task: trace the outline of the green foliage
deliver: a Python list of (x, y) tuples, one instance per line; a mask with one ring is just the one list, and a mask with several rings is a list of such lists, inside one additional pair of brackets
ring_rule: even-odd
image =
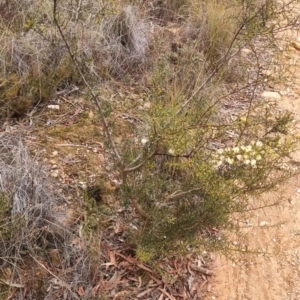
[[(213, 148), (210, 143), (214, 140), (212, 132), (216, 135), (225, 134), (221, 126), (215, 125), (198, 126), (196, 130), (189, 126), (189, 114), (178, 121), (171, 102), (163, 107), (154, 106), (153, 113), (161, 114), (161, 124), (156, 117), (153, 127), (153, 131), (149, 136), (149, 142), (143, 147), (151, 147), (151, 138), (159, 138), (160, 146), (157, 150), (154, 160), (150, 160), (142, 168), (128, 176), (128, 184), (133, 187), (126, 189), (126, 199), (136, 199), (139, 204), (148, 217), (141, 223), (137, 233), (132, 232), (132, 240), (137, 244), (137, 255), (143, 260), (149, 260), (157, 256), (181, 252), (189, 246), (204, 243), (200, 238), (197, 243), (193, 240), (206, 229), (219, 228), (235, 228), (237, 224), (230, 217), (233, 213), (251, 210), (250, 196), (257, 196), (276, 187), (278, 183), (290, 177), (294, 172), (286, 163), (286, 157), (295, 148), (297, 141), (295, 137), (277, 130), (277, 124), (284, 124), (290, 128), (293, 120), (285, 114), (278, 113), (273, 120), (261, 118), (262, 123), (256, 122), (249, 117), (248, 121), (242, 116), (227, 127), (236, 138), (223, 141), (223, 148)], [(199, 108), (197, 116), (202, 116)], [(246, 131), (242, 124), (246, 124)], [(268, 122), (268, 128), (264, 127)], [(249, 141), (250, 135), (253, 140)], [(264, 108), (259, 107), (263, 112)], [(163, 114), (167, 111), (168, 115)]]
[[(293, 117), (291, 113), (280, 111), (276, 102), (250, 98), (245, 109), (233, 109), (234, 117), (228, 116), (231, 112), (220, 114), (224, 101), (232, 91), (224, 82), (223, 74), (218, 71), (220, 67), (227, 69), (226, 54), (239, 45), (245, 45), (251, 37), (261, 34), (268, 35), (258, 16), (243, 14), (228, 2), (206, 2), (207, 15), (210, 20), (210, 42), (201, 53), (195, 47), (193, 52), (186, 52), (187, 56), (179, 58), (177, 64), (172, 64), (163, 54), (149, 81), (147, 99), (152, 107), (138, 117), (146, 122), (143, 128), (133, 129), (133, 136), (139, 141), (134, 144), (125, 141), (122, 150), (125, 165), (129, 164), (132, 171), (127, 174), (122, 196), (127, 203), (131, 203), (141, 218), (135, 230), (130, 230), (129, 239), (136, 247), (137, 256), (144, 261), (150, 261), (160, 256), (184, 253), (192, 247), (197, 248), (210, 245), (217, 248), (226, 246), (226, 240), (219, 241), (217, 235), (209, 240), (203, 237), (206, 230), (211, 231), (215, 229), (238, 230), (238, 217), (232, 218), (233, 214), (248, 212), (260, 205), (249, 200), (275, 188), (280, 183), (294, 174), (295, 170), (288, 165), (288, 156), (296, 147), (299, 138), (292, 135)], [(187, 58), (197, 57), (194, 64), (189, 65)], [(131, 167), (135, 156), (139, 159), (136, 168)], [(242, 20), (247, 24), (253, 24), (245, 30), (241, 25)], [(242, 87), (242, 81), (236, 85), (245, 90), (250, 87)], [(250, 89), (255, 89), (260, 83), (256, 82)], [(219, 13), (227, 16), (219, 19)], [(140, 157), (138, 147), (142, 148)], [(250, 63), (249, 68), (255, 68)]]
[(8, 226), (9, 222), (9, 216), (11, 208), (9, 203), (7, 195), (3, 193), (1, 193), (0, 196), (0, 221), (1, 219), (0, 228), (0, 238), (6, 240), (10, 237), (11, 233), (13, 230), (11, 226)]

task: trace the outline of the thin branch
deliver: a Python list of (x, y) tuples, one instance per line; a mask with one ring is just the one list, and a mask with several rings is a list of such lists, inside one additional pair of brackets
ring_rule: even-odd
[[(113, 152), (118, 161), (122, 163), (122, 160), (120, 155), (114, 142), (107, 122), (104, 116), (104, 112), (99, 98), (93, 91), (90, 85), (87, 81), (72, 50), (71, 49), (67, 40), (57, 19), (57, 0), (53, 0), (53, 19), (55, 24), (58, 29), (59, 33), (62, 38), (68, 52), (81, 78), (88, 90), (91, 95), (94, 102), (95, 103), (100, 114), (100, 118), (103, 126), (104, 131)], [(104, 102), (104, 99), (100, 99), (103, 100)]]
[(143, 210), (143, 209), (133, 197), (131, 200), (131, 201), (133, 205), (133, 206), (142, 218), (146, 219), (150, 219), (151, 218), (148, 213)]
[(175, 116), (179, 114), (183, 111), (186, 106), (188, 106), (193, 99), (206, 85), (211, 79), (219, 70), (224, 64), (224, 63), (228, 61), (236, 55), (239, 51), (238, 49), (234, 54), (230, 55), (229, 54), (231, 50), (233, 47), (234, 43), (237, 39), (241, 33), (244, 28), (258, 16), (260, 11), (258, 11), (249, 19), (244, 21), (239, 27), (237, 31), (236, 31), (226, 52), (217, 62), (217, 65), (213, 71), (204, 81), (194, 92), (187, 100), (178, 110), (175, 115)]
[(125, 168), (123, 171), (123, 172), (128, 173), (135, 171), (137, 171), (139, 169), (148, 161), (156, 155), (156, 151), (154, 152), (150, 155), (150, 156), (145, 159), (139, 164), (133, 167), (129, 168)]
[(61, 286), (66, 288), (72, 295), (74, 298), (79, 300), (80, 299), (77, 294), (72, 291), (70, 287), (70, 285), (65, 282), (52, 272), (48, 269), (46, 268), (44, 264), (43, 264), (34, 257), (35, 256), (30, 255), (33, 260), (41, 267), (45, 270), (51, 275), (55, 278), (57, 279)]
[(183, 191), (181, 192), (175, 191), (175, 192), (168, 196), (166, 200), (168, 201), (173, 200), (179, 197), (189, 194), (193, 192), (196, 192), (202, 190), (199, 188), (195, 189), (192, 189), (187, 191)]
[(77, 24), (79, 19), (79, 15), (81, 8), (82, 4), (82, 0), (79, 0), (77, 5), (76, 12), (75, 20), (75, 24)]

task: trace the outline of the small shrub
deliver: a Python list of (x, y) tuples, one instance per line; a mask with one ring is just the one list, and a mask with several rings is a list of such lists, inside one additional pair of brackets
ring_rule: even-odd
[[(209, 243), (205, 233), (216, 230), (238, 230), (239, 224), (236, 214), (255, 209), (260, 205), (251, 200), (265, 192), (275, 189), (277, 185), (294, 174), (295, 170), (288, 166), (288, 154), (296, 148), (297, 137), (289, 134), (293, 125), (291, 113), (279, 111), (276, 103), (260, 99), (260, 94), (255, 92), (263, 87), (264, 81), (259, 77), (245, 83), (237, 77), (236, 89), (232, 89), (223, 73), (227, 71), (232, 51), (237, 53), (246, 45), (256, 45), (257, 36), (272, 40), (272, 33), (264, 30), (269, 25), (260, 22), (259, 14), (245, 15), (241, 7), (236, 3), (238, 9), (225, 1), (204, 3), (208, 19), (212, 22), (208, 31), (208, 44), (202, 49), (193, 46), (182, 50), (176, 64), (167, 59), (167, 52), (162, 55), (149, 80), (147, 100), (152, 106), (145, 112), (136, 112), (138, 120), (144, 120), (144, 124), (133, 129), (131, 143), (128, 137), (121, 150), (124, 169), (122, 197), (126, 203), (131, 203), (140, 220), (127, 220), (132, 226), (128, 226), (129, 238), (136, 248), (137, 255), (144, 261), (150, 261), (157, 257), (182, 253), (192, 248), (197, 249), (221, 243), (223, 248), (226, 243), (218, 234), (210, 235), (213, 243)], [(253, 74), (259, 74), (258, 66), (261, 58), (264, 65), (268, 63), (255, 51), (257, 61), (247, 61), (247, 70)], [(239, 99), (243, 100), (233, 102), (238, 106), (226, 109), (232, 99)], [(216, 10), (223, 18), (213, 18)], [(264, 6), (258, 6), (256, 13), (264, 9)], [(269, 44), (263, 44), (262, 48), (266, 50)], [(245, 97), (243, 92), (252, 96)]]
[[(108, 101), (97, 97), (87, 82), (86, 84), (98, 108), (108, 142), (122, 180), (121, 196), (125, 205), (131, 204), (131, 212), (137, 215), (133, 219), (131, 213), (126, 220), (129, 243), (134, 247), (141, 260), (150, 261), (157, 257), (185, 252), (189, 249), (218, 243), (220, 236), (212, 233), (208, 239), (206, 232), (218, 232), (224, 229), (238, 230), (239, 223), (233, 215), (258, 208), (250, 199), (274, 188), (279, 183), (291, 176), (295, 171), (288, 166), (288, 155), (295, 147), (297, 138), (289, 134), (287, 128), (292, 128), (292, 116), (288, 113), (281, 113), (275, 103), (261, 101), (258, 91), (263, 88), (264, 80), (260, 75), (262, 62), (269, 61), (256, 49), (263, 44), (262, 51), (274, 43), (274, 26), (267, 22), (273, 17), (273, 7), (262, 3), (255, 3), (253, 10), (253, 1), (204, 1), (198, 6), (196, 0), (187, 5), (188, 16), (183, 20), (192, 27), (193, 37), (185, 46), (166, 49), (154, 60), (152, 72), (148, 74), (148, 85), (141, 101), (146, 100), (147, 106), (132, 109), (131, 113), (138, 122), (127, 124), (121, 120), (122, 133), (115, 140), (118, 130), (114, 116), (105, 110)], [(133, 9), (126, 9), (108, 24), (103, 32), (109, 32), (113, 39), (108, 39), (108, 47), (117, 43), (116, 51), (112, 52), (118, 62), (123, 62), (123, 49), (129, 53), (139, 51), (144, 55), (144, 47), (136, 47), (140, 29), (136, 34), (132, 31)], [(224, 76), (233, 58), (241, 54), (244, 47), (250, 47), (256, 59), (245, 61), (249, 74), (248, 82), (239, 79), (238, 73), (233, 84)], [(110, 111), (122, 110), (119, 103), (110, 101)], [(69, 55), (74, 58), (74, 50), (68, 47)], [(177, 52), (176, 59), (171, 58), (170, 51)], [(127, 114), (127, 102), (124, 101), (124, 110)], [(63, 29), (57, 21), (58, 29)], [(170, 4), (164, 1), (161, 5)], [(75, 61), (78, 70), (80, 65)], [(146, 44), (143, 38), (142, 45)]]

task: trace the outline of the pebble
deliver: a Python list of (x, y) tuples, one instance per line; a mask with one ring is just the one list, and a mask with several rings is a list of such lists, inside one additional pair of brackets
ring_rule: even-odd
[(281, 95), (277, 92), (271, 91), (265, 91), (260, 95), (265, 98), (270, 98), (277, 99), (277, 100), (281, 99)]
[(58, 151), (53, 151), (52, 154), (53, 156), (57, 156), (58, 155)]
[(58, 177), (59, 172), (56, 168), (56, 170), (53, 170), (51, 173), (51, 177), (56, 178)]
[(60, 108), (60, 106), (58, 105), (48, 105), (47, 108), (55, 110), (59, 110)]
[(269, 70), (263, 70), (262, 73), (263, 75), (268, 77), (273, 73)]
[(251, 50), (247, 48), (243, 48), (242, 50), (241, 48), (241, 55), (244, 59), (245, 58), (251, 53), (252, 53), (252, 50)]
[(296, 41), (298, 42), (292, 42), (292, 45), (296, 50), (300, 51), (300, 42)]
[(146, 109), (150, 109), (151, 107), (151, 103), (150, 102), (146, 102), (144, 105), (145, 110)]
[(269, 222), (265, 221), (261, 221), (259, 225), (261, 227), (269, 225)]

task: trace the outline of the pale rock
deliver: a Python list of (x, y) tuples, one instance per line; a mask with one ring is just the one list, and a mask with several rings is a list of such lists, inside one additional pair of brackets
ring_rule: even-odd
[(261, 227), (263, 227), (268, 225), (270, 224), (266, 221), (261, 221), (259, 225)]
[(50, 109), (55, 110), (59, 110), (60, 108), (60, 106), (58, 105), (48, 105), (47, 107)]
[(151, 107), (151, 103), (150, 102), (146, 102), (144, 105), (145, 110), (146, 109), (150, 109)]
[(81, 188), (86, 189), (87, 187), (87, 183), (83, 181), (79, 181), (79, 186), (80, 184)]
[(252, 51), (251, 50), (247, 48), (243, 48), (242, 50), (241, 48), (241, 57), (243, 58), (247, 58), (248, 57), (251, 52), (252, 54)]
[(283, 97), (284, 96), (288, 95), (288, 92), (284, 90), (281, 90), (280, 93)]
[(297, 50), (300, 51), (300, 42), (298, 41), (294, 42), (292, 42), (292, 46)]
[(57, 170), (53, 170), (50, 175), (52, 176), (50, 177), (57, 178), (59, 174), (59, 171), (56, 169)]
[(281, 95), (277, 92), (269, 91), (264, 91), (261, 95), (262, 97), (267, 98), (277, 99), (277, 100), (281, 99)]
[(89, 111), (88, 116), (89, 119), (93, 119), (94, 118), (94, 114), (93, 111)]
[(262, 76), (263, 75), (267, 77), (271, 76), (272, 72), (269, 70), (263, 70), (262, 72)]

